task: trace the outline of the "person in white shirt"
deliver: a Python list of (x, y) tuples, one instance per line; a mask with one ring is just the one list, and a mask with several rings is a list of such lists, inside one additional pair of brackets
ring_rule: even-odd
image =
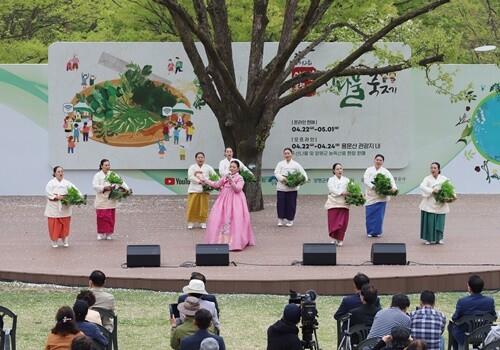
[(433, 194), (439, 192), (443, 183), (448, 180), (445, 176), (441, 175), (440, 164), (437, 162), (432, 162), (430, 168), (431, 175), (425, 177), (420, 185), (420, 191), (423, 197), (419, 207), (421, 210), (421, 223), (420, 236), (426, 245), (427, 244), (435, 243), (444, 244), (444, 236), (445, 216), (449, 211), (449, 207), (448, 203), (437, 203)]
[(228, 147), (226, 147), (225, 152), (225, 158), (220, 161), (218, 171), (219, 169), (219, 174), (221, 178), (226, 176), (226, 175), (230, 174), (229, 167), (231, 161), (236, 161), (239, 163), (240, 167), (240, 172), (245, 171), (249, 171), (249, 170), (239, 159), (233, 158), (233, 152), (232, 148)]
[(328, 229), (329, 235), (332, 239), (332, 243), (342, 247), (349, 220), (349, 211), (350, 205), (346, 203), (347, 187), (349, 179), (343, 176), (343, 166), (339, 163), (335, 163), (332, 168), (334, 176), (329, 178), (328, 185), (329, 194), (325, 207), (328, 211)]
[(287, 186), (287, 178), (290, 174), (298, 172), (302, 174), (307, 182), (308, 179), (307, 174), (301, 165), (293, 160), (293, 151), (289, 148), (285, 148), (283, 153), (284, 155), (284, 160), (278, 163), (275, 169), (274, 174), (278, 182), (277, 185), (277, 204), (278, 226), (283, 226), (285, 220), (287, 220), (286, 226), (289, 227), (293, 225), (296, 212), (296, 207), (298, 190), (300, 186), (291, 187)]
[(373, 181), (378, 173), (381, 173), (390, 179), (392, 187), (394, 193), (397, 189), (393, 176), (387, 169), (382, 166), (385, 160), (384, 156), (380, 154), (377, 154), (374, 159), (374, 166), (367, 168), (363, 177), (363, 181), (367, 188), (365, 192), (366, 204), (365, 202), (366, 223), (367, 237), (379, 237), (382, 233), (384, 216), (385, 216), (386, 205), (390, 198), (389, 196), (379, 195), (376, 193)]
[(53, 168), (53, 179), (48, 182), (45, 189), (47, 200), (44, 214), (48, 219), (48, 227), (52, 248), (58, 248), (58, 238), (62, 239), (63, 245), (64, 247), (68, 247), (68, 240), (72, 211), (72, 205), (63, 205), (61, 201), (68, 193), (68, 189), (74, 187), (81, 194), (81, 192), (69, 181), (64, 178), (64, 170), (60, 165)]

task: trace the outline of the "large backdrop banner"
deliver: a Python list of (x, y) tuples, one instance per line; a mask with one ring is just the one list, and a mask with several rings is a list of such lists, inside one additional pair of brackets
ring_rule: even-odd
[[(224, 146), (215, 116), (201, 98), (202, 91), (186, 55), (180, 43), (55, 43), (49, 49), (49, 65), (0, 65), (0, 144), (2, 151), (0, 195), (38, 195), (43, 193), (53, 165), (63, 165), (68, 178), (87, 193), (92, 194), (91, 181), (101, 158), (107, 158), (133, 188), (135, 194), (183, 194), (187, 192), (187, 169), (194, 161), (194, 153), (204, 151), (207, 163), (216, 168), (223, 156)], [(372, 76), (355, 76), (334, 80), (279, 113), (264, 152), (262, 182), (264, 194), (274, 193), (276, 181), (273, 170), (286, 146), (294, 149), (295, 157), (309, 173), (311, 181), (299, 190), (305, 194), (324, 194), (333, 163), (342, 162), (346, 175), (360, 182), (365, 168), (371, 165), (375, 154), (382, 153), (386, 159), (385, 166), (391, 170), (402, 193), (413, 193), (428, 172), (430, 163), (435, 160), (442, 164), (442, 171), (453, 183), (459, 193), (498, 193), (500, 160), (500, 68), (494, 65), (444, 65), (444, 71), (454, 73), (455, 93), (470, 84), (466, 100), (452, 103), (448, 95), (436, 94), (436, 86), (428, 86), (423, 71), (415, 70)], [(295, 67), (291, 74), (324, 69), (351, 50), (350, 44), (325, 44), (310, 54)], [(245, 43), (235, 43), (237, 77), (240, 88), (245, 88), (249, 45)], [(408, 56), (410, 51), (398, 44), (390, 44), (388, 49), (401, 50)], [(266, 48), (267, 59), (276, 51), (276, 44), (270, 43)]]

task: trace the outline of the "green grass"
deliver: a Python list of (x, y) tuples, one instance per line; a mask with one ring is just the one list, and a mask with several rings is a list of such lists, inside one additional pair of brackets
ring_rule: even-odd
[[(81, 288), (49, 285), (39, 285), (11, 282), (0, 282), (0, 305), (9, 308), (18, 315), (17, 342), (17, 349), (38, 349), (43, 348), (47, 334), (55, 323), (55, 315), (59, 307), (65, 305), (72, 306), (76, 295)], [(169, 349), (170, 327), (168, 323), (168, 303), (175, 303), (179, 294), (141, 290), (109, 289), (116, 299), (119, 324), (118, 331), (119, 345), (122, 350), (133, 349)], [(221, 309), (221, 334), (224, 338), (228, 350), (246, 350), (257, 349), (261, 350), (266, 348), (266, 333), (268, 326), (280, 318), (284, 306), (288, 301), (288, 296), (266, 295), (218, 294), (217, 298)], [(317, 301), (319, 328), (317, 332), (320, 346), (324, 350), (336, 349), (336, 323), (332, 316), (341, 301), (341, 297), (319, 295)], [(437, 309), (445, 314), (449, 320), (454, 311), (457, 299), (465, 295), (465, 293), (437, 293)], [(418, 295), (413, 293), (410, 297), (412, 311), (418, 304)], [(500, 294), (487, 291), (483, 294), (494, 296), (496, 305), (500, 305)], [(381, 296), (382, 307), (388, 307), (391, 296)]]

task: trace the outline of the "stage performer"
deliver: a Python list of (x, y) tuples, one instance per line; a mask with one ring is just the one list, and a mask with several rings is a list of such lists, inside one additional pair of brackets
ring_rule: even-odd
[(437, 203), (433, 194), (440, 191), (442, 183), (448, 180), (445, 176), (441, 175), (440, 166), (439, 162), (432, 162), (430, 168), (431, 174), (423, 179), (422, 183), (420, 185), (420, 191), (423, 197), (419, 207), (421, 210), (421, 223), (420, 236), (424, 241), (424, 243), (428, 245), (432, 243), (444, 244), (444, 236), (445, 216), (449, 211), (449, 207), (448, 203)]
[(229, 168), (230, 164), (233, 160), (238, 162), (240, 171), (249, 171), (249, 169), (239, 160), (235, 158), (233, 158), (233, 152), (232, 148), (228, 147), (225, 150), (225, 157), (224, 159), (220, 161), (218, 171), (219, 169), (219, 174), (221, 177), (225, 177), (226, 175), (230, 174)]
[(230, 250), (242, 250), (248, 245), (252, 246), (255, 245), (253, 230), (251, 225), (250, 218), (245, 195), (243, 191), (244, 181), (243, 177), (239, 174), (240, 164), (237, 160), (232, 160), (229, 166), (230, 173), (215, 182), (206, 179), (202, 182), (214, 188), (220, 188), (220, 193), (211, 210), (209, 218), (205, 240), (205, 244), (229, 244)]
[(197, 152), (195, 156), (196, 163), (190, 166), (188, 170), (188, 177), (190, 181), (190, 184), (188, 188), (187, 213), (187, 228), (192, 229), (195, 223), (200, 223), (202, 229), (206, 229), (206, 221), (208, 216), (209, 196), (209, 192), (204, 192), (202, 183), (204, 179), (209, 179), (211, 175), (217, 175), (212, 167), (205, 163), (205, 156), (203, 152)]
[(392, 175), (387, 169), (382, 166), (385, 160), (384, 156), (380, 154), (377, 154), (374, 159), (374, 166), (367, 168), (363, 177), (363, 181), (367, 188), (365, 192), (366, 203), (365, 204), (366, 223), (367, 237), (378, 237), (382, 234), (383, 228), (383, 222), (387, 203), (390, 199), (390, 196), (379, 195), (375, 192), (374, 183), (373, 184), (375, 177), (379, 172), (389, 178), (392, 186), (392, 191), (395, 192), (397, 188), (395, 181)]
[(328, 229), (329, 235), (332, 239), (332, 243), (342, 247), (349, 220), (349, 211), (350, 205), (346, 203), (347, 187), (349, 179), (343, 176), (343, 166), (339, 163), (335, 163), (332, 168), (334, 176), (329, 178), (327, 186), (328, 185), (329, 194), (325, 207), (328, 211)]
[[(93, 177), (93, 187), (96, 192), (95, 202), (94, 205), (96, 210), (97, 224), (97, 240), (111, 240), (115, 225), (115, 212), (119, 202), (115, 199), (109, 199), (109, 195), (116, 185), (113, 185), (106, 181), (106, 177), (110, 171), (110, 161), (107, 159), (102, 159), (99, 167), (100, 171)], [(130, 190), (127, 184), (123, 181), (120, 187), (128, 191)]]
[(58, 239), (61, 238), (64, 247), (68, 247), (68, 240), (72, 211), (72, 205), (64, 205), (61, 201), (68, 193), (69, 188), (74, 187), (81, 196), (81, 193), (74, 184), (64, 178), (64, 170), (60, 165), (53, 168), (53, 178), (47, 183), (45, 191), (47, 197), (47, 201), (44, 214), (48, 219), (48, 229), (52, 247), (57, 249), (58, 245)]
[(277, 185), (277, 204), (278, 226), (283, 226), (285, 219), (287, 220), (286, 226), (290, 227), (293, 225), (296, 212), (297, 196), (300, 184), (297, 185), (289, 183), (288, 178), (291, 174), (300, 173), (303, 177), (303, 182), (307, 182), (308, 178), (306, 173), (301, 165), (293, 160), (293, 151), (289, 148), (285, 148), (283, 152), (284, 156), (284, 160), (278, 163), (275, 169), (274, 174), (278, 182)]

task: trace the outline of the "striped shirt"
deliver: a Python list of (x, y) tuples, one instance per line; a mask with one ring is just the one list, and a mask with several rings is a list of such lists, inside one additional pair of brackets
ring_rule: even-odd
[(441, 337), (446, 325), (446, 317), (440, 312), (429, 306), (425, 306), (420, 309), (415, 311), (411, 315), (411, 335), (413, 339), (423, 339), (427, 344), (428, 350), (440, 350), (440, 345)]
[(367, 338), (382, 337), (386, 335), (390, 335), (392, 327), (399, 324), (405, 327), (410, 331), (411, 322), (410, 317), (400, 309), (397, 307), (390, 307), (392, 308), (384, 309), (380, 310), (375, 316), (372, 327), (369, 334)]

